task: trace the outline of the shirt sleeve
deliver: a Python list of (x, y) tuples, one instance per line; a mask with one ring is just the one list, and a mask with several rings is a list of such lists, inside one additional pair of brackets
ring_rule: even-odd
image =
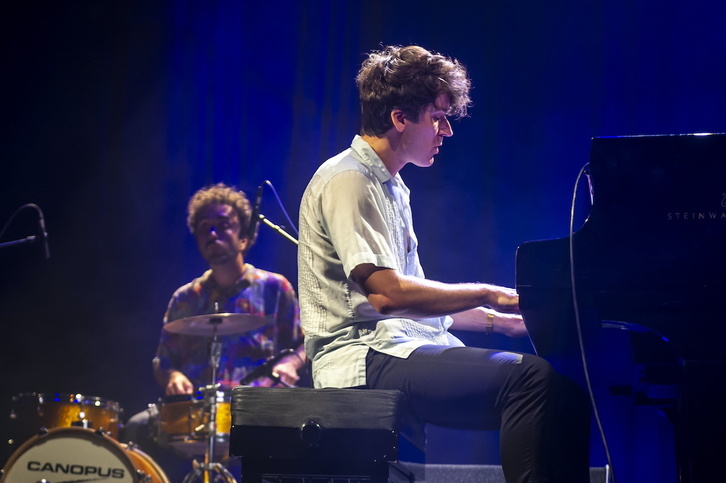
[[(162, 326), (160, 333), (159, 341), (154, 359), (160, 368), (167, 370), (174, 369), (178, 366), (173, 360), (174, 345), (169, 334)], [(170, 319), (173, 315), (173, 309), (176, 293), (170, 301), (164, 315), (163, 322), (165, 324), (170, 321), (176, 319)]]
[(302, 333), (300, 325), (300, 314), (298, 302), (295, 292), (290, 282), (284, 277), (280, 275), (279, 288), (279, 305), (277, 311), (278, 350), (286, 349), (290, 348), (295, 350), (302, 342)]
[[(161, 368), (168, 370), (180, 370), (187, 361), (183, 359), (198, 349), (199, 341), (201, 338), (168, 332), (162, 327), (157, 348), (155, 359)], [(191, 315), (188, 286), (184, 286), (175, 292), (170, 300), (163, 318), (163, 325)]]
[(338, 173), (332, 177), (322, 190), (320, 202), (324, 230), (329, 236), (343, 267), (346, 277), (350, 277), (350, 273), (357, 266), (368, 262), (379, 267), (398, 269), (391, 247), (391, 236), (386, 221), (385, 212), (390, 204), (381, 188), (385, 189), (385, 185), (378, 184), (361, 171), (349, 170)]

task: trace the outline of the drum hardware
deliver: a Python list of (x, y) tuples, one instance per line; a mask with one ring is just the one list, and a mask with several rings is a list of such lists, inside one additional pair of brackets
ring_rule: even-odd
[[(79, 415), (79, 419), (75, 421), (71, 422), (70, 426), (73, 427), (81, 427), (85, 429), (93, 429), (94, 427), (93, 422), (87, 419), (86, 418), (83, 412), (82, 411)], [(103, 428), (98, 428), (101, 429)]]
[[(265, 324), (265, 318), (244, 314), (214, 313), (216, 314), (190, 317), (165, 324), (163, 329), (173, 332), (194, 335), (208, 335), (211, 330), (212, 339), (209, 349), (209, 363), (211, 367), (211, 384), (201, 388), (210, 411), (207, 434), (207, 445), (203, 462), (193, 460), (193, 470), (184, 478), (183, 483), (191, 483), (197, 479), (205, 483), (213, 483), (215, 472), (226, 483), (237, 483), (235, 479), (223, 464), (214, 461), (214, 452), (217, 433), (217, 392), (221, 386), (216, 382), (217, 374), (221, 358), (221, 344), (217, 335), (231, 335), (256, 329)], [(219, 306), (215, 303), (215, 312)]]
[[(142, 469), (138, 468), (136, 470), (136, 481), (143, 483), (152, 483), (153, 481), (152, 475), (145, 472)], [(130, 442), (124, 446), (129, 450), (139, 454), (147, 455), (141, 451), (136, 443)]]

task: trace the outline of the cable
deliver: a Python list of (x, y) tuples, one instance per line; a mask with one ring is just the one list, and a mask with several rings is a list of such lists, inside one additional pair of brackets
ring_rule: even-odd
[(590, 399), (598, 429), (604, 446), (607, 463), (612, 477), (612, 483), (615, 483), (615, 475), (608, 445), (604, 430), (595, 399), (589, 375), (589, 370), (584, 345), (577, 293), (574, 263), (574, 243), (573, 241), (574, 229), (575, 207), (577, 198), (577, 189), (580, 183), (582, 176), (589, 167), (589, 163), (583, 166), (578, 174), (575, 184), (571, 206), (569, 232), (569, 248), (570, 276), (576, 327), (580, 352), (587, 390)]
[(295, 225), (292, 221), (284, 207), (279, 196), (278, 195), (273, 184), (269, 180), (265, 180), (261, 183), (264, 185), (268, 185), (271, 189), (276, 199), (278, 204), (282, 211), (290, 226), (294, 231), (295, 235), (299, 237), (299, 232)]
[(34, 208), (38, 213), (41, 220), (43, 217), (42, 211), (39, 206), (33, 203), (27, 203), (18, 208), (11, 216), (4, 226), (0, 232), (0, 240), (3, 236), (16, 216), (25, 208)]

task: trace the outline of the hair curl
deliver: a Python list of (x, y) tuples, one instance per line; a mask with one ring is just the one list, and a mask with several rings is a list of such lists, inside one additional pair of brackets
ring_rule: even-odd
[[(199, 219), (199, 215), (202, 210), (208, 206), (213, 204), (228, 205), (234, 209), (238, 217), (240, 229), (239, 230), (240, 237), (246, 237), (249, 230), (251, 215), (251, 206), (244, 192), (238, 190), (223, 183), (218, 183), (203, 188), (199, 190), (190, 198), (187, 208), (187, 225), (191, 233), (195, 233)], [(246, 252), (252, 245), (256, 238), (256, 234), (248, 241)]]
[(422, 109), (434, 102), (440, 94), (447, 94), (450, 99), (450, 108), (447, 114), (456, 118), (466, 117), (471, 101), (469, 94), (471, 83), (466, 68), (456, 60), (427, 50), (418, 46), (387, 46), (383, 50), (371, 52), (355, 78), (360, 97), (362, 120), (361, 134), (380, 137), (393, 126), (390, 114), (393, 109), (400, 109), (412, 122), (417, 122)]

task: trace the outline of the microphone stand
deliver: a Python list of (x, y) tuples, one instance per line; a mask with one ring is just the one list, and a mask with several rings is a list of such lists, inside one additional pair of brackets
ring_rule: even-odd
[(30, 243), (35, 243), (39, 241), (46, 241), (45, 247), (46, 259), (49, 259), (49, 254), (47, 240), (48, 235), (45, 228), (43, 213), (39, 206), (33, 203), (29, 203), (22, 206), (16, 210), (5, 225), (5, 226), (0, 229), (0, 238), (4, 235), (6, 230), (13, 221), (18, 213), (25, 208), (33, 208), (38, 212), (39, 220), (39, 235), (32, 235), (21, 239), (0, 243), (0, 249), (23, 244)]
[(273, 223), (268, 219), (261, 213), (258, 216), (260, 221), (296, 245), (298, 245), (298, 241), (288, 233), (280, 226)]
[(6, 242), (0, 243), (0, 248), (2, 248), (28, 243), (34, 243), (38, 241), (39, 240), (37, 235), (32, 235), (25, 238)]

